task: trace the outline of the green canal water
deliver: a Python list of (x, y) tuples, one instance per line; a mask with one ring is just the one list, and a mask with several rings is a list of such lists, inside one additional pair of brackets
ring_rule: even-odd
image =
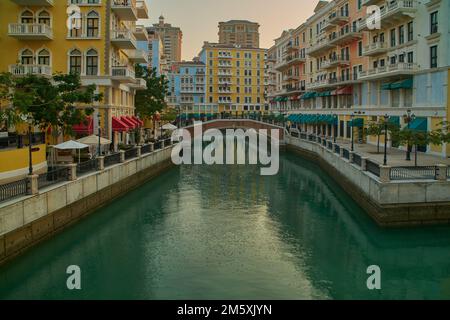
[[(279, 174), (272, 177), (261, 177), (256, 166), (186, 166), (174, 168), (138, 189), (131, 192), (50, 240), (39, 245), (0, 269), (0, 299), (95, 299), (362, 299), (381, 299), (450, 298), (450, 227), (398, 230), (379, 229), (346, 194), (343, 190), (316, 166), (291, 154), (283, 154)], [(81, 269), (81, 291), (69, 291), (66, 286), (66, 267), (77, 264)], [(382, 290), (370, 292), (365, 285), (368, 277), (366, 270), (369, 265), (380, 265)]]

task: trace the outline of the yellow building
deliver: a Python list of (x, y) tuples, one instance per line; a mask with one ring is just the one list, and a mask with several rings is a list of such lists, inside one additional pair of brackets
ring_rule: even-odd
[[(138, 18), (148, 18), (148, 12), (144, 1), (128, 0), (72, 0), (64, 1), (42, 0), (6, 0), (0, 2), (0, 54), (2, 58), (0, 62), (0, 71), (8, 71), (17, 76), (25, 75), (30, 73), (48, 77), (57, 72), (65, 73), (76, 72), (80, 74), (83, 84), (96, 84), (99, 92), (103, 93), (104, 97), (103, 101), (94, 107), (101, 112), (103, 135), (118, 140), (119, 136), (113, 131), (112, 118), (124, 115), (134, 115), (134, 97), (136, 90), (146, 88), (142, 79), (135, 79), (134, 63), (145, 63), (147, 59), (145, 54), (137, 49), (137, 40), (147, 40), (146, 29), (136, 25)], [(72, 16), (69, 30), (69, 12)]]
[(265, 73), (265, 56), (266, 50), (257, 48), (243, 48), (238, 46), (218, 44), (205, 42), (202, 50), (199, 55), (200, 60), (206, 65), (206, 85), (205, 103), (211, 105), (218, 105), (218, 112), (231, 112), (236, 113), (265, 111), (265, 100), (264, 93), (265, 85), (264, 81)]
[(121, 116), (134, 116), (134, 99), (136, 90), (145, 89), (145, 80), (135, 78), (134, 63), (147, 63), (148, 57), (144, 52), (137, 49), (137, 40), (147, 41), (148, 37), (145, 27), (135, 25), (139, 18), (148, 19), (148, 10), (144, 1), (128, 0), (1, 0), (0, 8), (0, 72), (11, 72), (15, 77), (30, 74), (47, 77), (55, 73), (68, 73), (72, 72), (80, 74), (83, 85), (96, 84), (98, 93), (103, 93), (103, 101), (94, 105), (95, 115), (92, 120), (92, 125), (85, 129), (91, 132), (80, 132), (80, 134), (97, 132), (96, 128), (99, 118), (103, 136), (113, 140), (115, 145), (128, 139), (126, 128), (120, 124)]

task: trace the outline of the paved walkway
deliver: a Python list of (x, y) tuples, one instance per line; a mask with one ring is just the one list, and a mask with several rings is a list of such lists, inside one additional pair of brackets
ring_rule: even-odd
[[(371, 159), (380, 164), (383, 164), (384, 156), (384, 147), (380, 145), (380, 154), (377, 153), (377, 148), (375, 145), (367, 144), (355, 144), (355, 151), (363, 157), (367, 157)], [(389, 166), (414, 166), (415, 164), (414, 158), (415, 156), (414, 152), (411, 153), (411, 161), (406, 161), (406, 152), (395, 148), (389, 148), (387, 158)], [(445, 158), (437, 156), (425, 154), (418, 152), (418, 166), (433, 166), (439, 164), (445, 164), (450, 166), (450, 158)], [(345, 141), (337, 140), (337, 143), (351, 150), (351, 142)]]

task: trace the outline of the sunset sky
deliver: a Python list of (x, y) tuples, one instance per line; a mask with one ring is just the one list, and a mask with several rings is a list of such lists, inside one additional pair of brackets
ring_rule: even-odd
[(150, 25), (157, 22), (159, 16), (163, 14), (167, 22), (182, 29), (183, 33), (183, 59), (190, 60), (199, 53), (204, 41), (218, 42), (218, 22), (239, 19), (254, 21), (260, 23), (261, 47), (268, 48), (273, 44), (273, 40), (279, 36), (284, 29), (294, 28), (298, 26), (313, 13), (317, 0), (279, 0), (275, 1), (259, 0), (146, 0), (150, 14), (150, 20), (145, 21), (145, 25)]

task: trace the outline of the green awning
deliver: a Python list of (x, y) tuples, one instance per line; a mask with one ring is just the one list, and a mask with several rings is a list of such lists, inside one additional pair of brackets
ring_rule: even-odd
[(301, 99), (310, 99), (316, 97), (317, 93), (316, 95), (316, 92), (308, 92), (304, 94)]
[(317, 93), (317, 96), (320, 97), (326, 97), (331, 96), (331, 91), (325, 91)]
[(364, 126), (364, 119), (362, 118), (356, 118), (351, 121), (350, 126), (354, 127), (361, 128)]
[(412, 89), (413, 87), (413, 79), (411, 78), (409, 79), (408, 79), (396, 82), (391, 84), (390, 86), (390, 90), (403, 89)]
[(381, 89), (384, 90), (391, 90), (391, 83), (384, 83), (386, 84), (382, 84)]
[(392, 116), (390, 117), (389, 118), (388, 123), (393, 125), (400, 126), (400, 117), (398, 116)]
[(427, 131), (427, 118), (415, 118), (409, 125), (409, 129), (417, 131)]

